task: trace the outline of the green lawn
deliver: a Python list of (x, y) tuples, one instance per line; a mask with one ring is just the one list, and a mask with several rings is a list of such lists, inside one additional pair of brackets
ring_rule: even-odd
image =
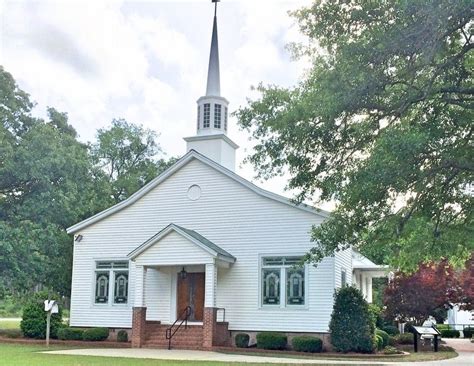
[(6, 318), (2, 318), (4, 319), (0, 319), (0, 329), (19, 329), (20, 325), (20, 320), (14, 320), (16, 319), (11, 320)]
[[(0, 343), (0, 366), (15, 366), (19, 365), (36, 366), (123, 366), (142, 366), (161, 365), (168, 366), (170, 365), (215, 366), (225, 365), (229, 363), (213, 362), (202, 362), (170, 361), (146, 359), (119, 358), (90, 356), (60, 355), (44, 354), (38, 352), (47, 350), (45, 346), (35, 345), (5, 344)], [(419, 353), (403, 360), (409, 362), (449, 358), (456, 356), (455, 352), (439, 352), (438, 354), (428, 353)], [(233, 363), (232, 365), (250, 366), (253, 365), (267, 366), (276, 364), (269, 364)], [(48, 350), (59, 350), (73, 347), (66, 347), (52, 346)], [(330, 359), (355, 360), (348, 357), (333, 357)], [(315, 360), (314, 365), (318, 365), (317, 360), (325, 357), (319, 354)], [(260, 354), (263, 356), (271, 356), (271, 354)], [(383, 361), (388, 361), (388, 359), (383, 359)], [(399, 358), (395, 361), (401, 361)], [(381, 360), (372, 360), (376, 362)], [(290, 363), (285, 365), (292, 365)]]

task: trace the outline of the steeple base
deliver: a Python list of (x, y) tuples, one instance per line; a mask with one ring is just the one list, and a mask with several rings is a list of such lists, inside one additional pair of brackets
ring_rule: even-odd
[(201, 135), (183, 138), (187, 143), (187, 151), (194, 150), (200, 153), (228, 169), (235, 172), (235, 155), (236, 150), (239, 146), (224, 134), (213, 134), (211, 135)]

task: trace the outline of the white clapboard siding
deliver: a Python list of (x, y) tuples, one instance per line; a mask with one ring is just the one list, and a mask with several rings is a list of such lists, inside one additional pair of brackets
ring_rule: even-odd
[(346, 284), (351, 286), (352, 280), (352, 248), (349, 248), (335, 253), (335, 272), (334, 270), (335, 278), (335, 287), (337, 288), (341, 287), (341, 273), (344, 268), (346, 272)]
[[(163, 228), (172, 223), (194, 230), (234, 256), (237, 261), (227, 269), (218, 268), (216, 306), (226, 307), (226, 316), (230, 329), (298, 331), (327, 331), (328, 323), (332, 309), (335, 275), (333, 258), (327, 258), (316, 267), (309, 266), (307, 306), (299, 310), (261, 308), (259, 302), (259, 255), (302, 255), (316, 243), (310, 241), (311, 225), (322, 223), (323, 217), (262, 196), (202, 162), (194, 159), (133, 204), (122, 210), (80, 231), (83, 240), (74, 244), (74, 256), (71, 309), (71, 326), (86, 326), (131, 327), (131, 304), (118, 306), (93, 304), (95, 260), (125, 259), (129, 253)], [(161, 272), (152, 272), (146, 279), (146, 304), (150, 309), (148, 318), (169, 315), (171, 299), (166, 299), (170, 291), (166, 284), (166, 278), (159, 279)], [(194, 184), (201, 186), (201, 198), (195, 201), (188, 200), (187, 189)], [(129, 299), (133, 299), (134, 263), (131, 267)], [(178, 241), (168, 247), (177, 253), (182, 250), (184, 242)], [(177, 269), (181, 263), (182, 255), (175, 255)], [(151, 295), (152, 290), (158, 292), (163, 289), (164, 294)], [(348, 267), (348, 280), (351, 272)]]

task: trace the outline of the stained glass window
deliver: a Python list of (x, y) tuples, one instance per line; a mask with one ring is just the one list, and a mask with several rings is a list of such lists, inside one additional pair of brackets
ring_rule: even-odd
[(305, 301), (305, 280), (304, 269), (287, 269), (286, 273), (287, 275), (287, 305), (304, 305)]
[(100, 304), (101, 303), (107, 303), (108, 301), (109, 285), (109, 272), (96, 272), (96, 281), (95, 298), (95, 302)]
[(115, 276), (114, 297), (114, 303), (127, 303), (128, 295), (128, 272), (115, 272)]
[(263, 303), (268, 305), (269, 304), (276, 305), (280, 304), (280, 269), (263, 269)]

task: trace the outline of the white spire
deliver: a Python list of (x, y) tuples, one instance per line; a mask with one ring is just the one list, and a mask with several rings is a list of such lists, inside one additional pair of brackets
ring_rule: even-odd
[(220, 96), (220, 80), (219, 59), (218, 40), (216, 11), (217, 7), (217, 1), (212, 1), (215, 2), (215, 10), (212, 33), (210, 55), (209, 59), (208, 76), (207, 81), (206, 96)]

